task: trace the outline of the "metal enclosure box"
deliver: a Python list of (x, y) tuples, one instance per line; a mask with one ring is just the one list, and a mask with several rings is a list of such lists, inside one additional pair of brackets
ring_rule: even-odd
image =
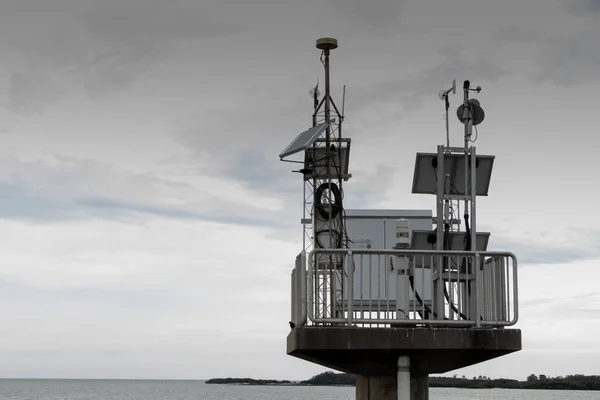
[(294, 268), (291, 275), (291, 321), (298, 326), (305, 324), (307, 320), (306, 303), (307, 288), (306, 275), (306, 257), (304, 252), (297, 255)]
[[(345, 226), (350, 243), (348, 247), (358, 249), (393, 249), (396, 242), (396, 219), (408, 219), (412, 231), (433, 230), (433, 218), (431, 210), (346, 210)], [(381, 256), (377, 263), (372, 260), (369, 266), (369, 257), (364, 257), (362, 268), (357, 263), (354, 275), (353, 294), (355, 310), (364, 310), (377, 308), (378, 303), (395, 306), (396, 294), (396, 282), (395, 275), (391, 273), (387, 257)], [(425, 302), (430, 303), (432, 296), (432, 278), (430, 269), (415, 271), (414, 278), (415, 287), (419, 288), (420, 296)], [(411, 292), (410, 301), (415, 299)]]

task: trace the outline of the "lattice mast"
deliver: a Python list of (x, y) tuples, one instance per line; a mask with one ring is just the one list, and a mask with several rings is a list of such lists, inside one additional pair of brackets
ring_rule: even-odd
[[(451, 89), (439, 91), (439, 98), (445, 101), (446, 137), (446, 145), (438, 146), (437, 157), (433, 162), (437, 181), (436, 200), (437, 206), (435, 248), (439, 251), (457, 250), (470, 251), (477, 250), (476, 214), (476, 199), (478, 195), (487, 195), (487, 188), (492, 167), (482, 179), (487, 183), (484, 191), (477, 187), (477, 171), (480, 160), (476, 155), (475, 146), (469, 146), (476, 141), (472, 139), (472, 128), (481, 123), (485, 115), (478, 100), (468, 98), (471, 91), (480, 92), (482, 87), (471, 89), (470, 81), (465, 80), (463, 86), (463, 103), (457, 108), (457, 116), (460, 122), (464, 124), (464, 147), (451, 147), (449, 131), (449, 93), (456, 94), (456, 81), (454, 81)], [(454, 319), (454, 312), (460, 318), (468, 318), (458, 311), (455, 305), (455, 290), (461, 291), (456, 285), (471, 285), (471, 282), (447, 282), (442, 273), (449, 273), (457, 268), (465, 272), (473, 272), (470, 264), (465, 260), (459, 265), (449, 265), (448, 260), (444, 260), (444, 264), (438, 274), (434, 278), (434, 289), (436, 300), (435, 309), (441, 318), (447, 311), (449, 318)], [(455, 219), (454, 208), (454, 201), (456, 201), (459, 209), (461, 199), (464, 204), (465, 242), (461, 248), (455, 248), (451, 241), (451, 234), (455, 226), (460, 227), (460, 212)], [(461, 299), (462, 302), (476, 301), (474, 290), (468, 290), (471, 294), (470, 299)], [(458, 182), (456, 174), (463, 174), (460, 190), (453, 182)], [(458, 157), (462, 157), (463, 171), (457, 171)], [(441, 305), (444, 296), (450, 305), (445, 311)]]
[[(322, 51), (321, 58), (325, 72), (325, 90), (324, 97), (314, 110), (313, 119), (317, 123), (322, 107), (323, 121), (326, 125), (325, 137), (323, 148), (323, 140), (317, 140), (314, 145), (314, 149), (322, 149), (314, 151), (317, 159), (319, 155), (324, 156), (324, 165), (319, 163), (322, 170), (314, 174), (313, 182), (315, 190), (314, 197), (314, 213), (320, 223), (315, 223), (313, 235), (320, 248), (342, 248), (345, 240), (343, 236), (343, 222), (342, 214), (343, 208), (341, 195), (343, 178), (342, 173), (340, 145), (342, 141), (342, 123), (343, 117), (337, 108), (331, 96), (330, 79), (330, 51), (338, 47), (337, 40), (330, 38), (317, 39), (316, 47)], [(326, 235), (326, 241), (319, 240), (319, 235)], [(332, 107), (337, 117), (332, 119)]]
[[(338, 248), (347, 247), (344, 225), (342, 196), (343, 190), (343, 175), (342, 126), (343, 116), (339, 111), (331, 95), (330, 72), (330, 52), (338, 47), (337, 40), (332, 38), (322, 38), (317, 40), (316, 47), (322, 51), (321, 56), (325, 75), (323, 100), (315, 107), (313, 115), (313, 123), (318, 123), (321, 118), (325, 124), (325, 138), (316, 141), (313, 146), (315, 155), (314, 159), (315, 165), (319, 166), (318, 170), (313, 176), (314, 201), (313, 206), (313, 244), (315, 248)], [(317, 262), (326, 268), (317, 268), (325, 273), (318, 282), (320, 298), (315, 304), (321, 304), (325, 313), (335, 316), (341, 311), (341, 299), (335, 298), (342, 294), (344, 281), (341, 274), (334, 273), (342, 266), (340, 257), (331, 255), (317, 257)], [(331, 118), (334, 110), (335, 117)]]
[[(297, 172), (302, 173), (304, 182), (303, 195), (303, 249), (305, 253), (315, 249), (346, 248), (348, 239), (345, 232), (342, 183), (351, 177), (348, 171), (350, 139), (342, 137), (343, 107), (341, 113), (331, 95), (330, 74), (330, 52), (338, 47), (337, 40), (332, 38), (321, 38), (316, 41), (316, 46), (321, 52), (321, 61), (325, 69), (324, 94), (320, 99), (319, 84), (310, 91), (313, 102), (312, 128), (299, 134), (296, 139), (279, 155), (283, 162), (290, 155), (304, 151), (304, 167)], [(342, 256), (326, 255), (315, 257), (317, 265), (308, 267), (320, 271), (315, 276), (315, 287), (319, 288), (315, 302), (321, 315), (329, 315), (334, 316), (342, 312), (341, 296), (344, 277), (338, 272), (342, 267)]]
[[(444, 171), (439, 190), (437, 199), (438, 213), (436, 220), (438, 237), (436, 241), (438, 250), (449, 250), (444, 243), (444, 234), (450, 231), (460, 230), (460, 200), (463, 200), (464, 208), (465, 227), (470, 233), (467, 246), (475, 243), (476, 201), (476, 187), (475, 174), (476, 166), (471, 166), (470, 156), (475, 153), (475, 148), (469, 144), (476, 142), (472, 138), (472, 128), (482, 122), (484, 117), (484, 113), (478, 100), (469, 98), (469, 91), (481, 92), (480, 86), (474, 89), (470, 88), (470, 81), (466, 80), (463, 85), (464, 100), (457, 110), (457, 116), (460, 122), (464, 124), (464, 147), (450, 147), (449, 115), (449, 94), (456, 94), (456, 81), (454, 80), (451, 89), (439, 91), (439, 98), (445, 101), (446, 146), (439, 146), (444, 156), (454, 153), (464, 153), (464, 189), (461, 193), (457, 193), (457, 188), (452, 185), (450, 171)], [(454, 215), (454, 200), (457, 204), (458, 213)], [(471, 216), (471, 222), (469, 228), (469, 216)], [(439, 173), (444, 170), (438, 169)]]

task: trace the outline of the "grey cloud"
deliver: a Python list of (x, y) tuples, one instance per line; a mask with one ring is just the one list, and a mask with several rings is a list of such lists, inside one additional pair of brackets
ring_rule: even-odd
[(272, 97), (248, 91), (241, 95), (237, 94), (237, 104), (200, 111), (194, 122), (174, 133), (175, 139), (190, 150), (191, 154), (204, 161), (187, 160), (187, 164), (192, 165), (196, 162), (196, 170), (199, 174), (234, 180), (248, 190), (257, 193), (277, 193), (284, 195), (297, 188), (301, 188), (302, 181), (300, 175), (290, 172), (301, 168), (299, 164), (278, 161), (278, 153), (289, 144), (299, 132), (309, 127), (310, 115), (310, 102), (306, 100), (306, 125), (280, 123), (288, 118), (292, 121), (298, 121), (298, 105), (297, 101), (280, 99), (266, 107), (250, 108), (247, 104), (273, 102)]
[(525, 43), (529, 43), (541, 40), (547, 37), (542, 33), (532, 29), (528, 27), (518, 26), (510, 25), (512, 26), (504, 26), (497, 29), (493, 36), (497, 39), (501, 41), (508, 42)]
[(197, 2), (188, 0), (175, 0), (168, 3), (158, 0), (153, 0), (142, 2), (135, 0), (111, 0), (96, 3), (89, 9), (82, 13), (83, 19), (92, 37), (99, 38), (102, 42), (119, 45), (132, 49), (141, 46), (140, 51), (160, 51), (166, 45), (171, 45), (174, 38), (205, 38), (230, 34), (239, 31), (239, 27), (233, 26), (223, 21), (213, 19), (214, 13), (214, 7), (200, 7)]
[(75, 201), (76, 204), (87, 207), (92, 210), (99, 211), (102, 216), (114, 216), (118, 217), (121, 213), (129, 213), (131, 212), (156, 215), (163, 217), (179, 219), (196, 219), (211, 222), (233, 224), (256, 226), (277, 226), (276, 220), (272, 220), (250, 217), (245, 213), (240, 213), (236, 211), (234, 206), (230, 207), (220, 206), (219, 210), (215, 210), (211, 212), (201, 213), (187, 210), (142, 203), (137, 203), (105, 198), (82, 198)]
[(461, 56), (461, 52), (453, 48), (446, 48), (439, 50), (444, 60), (436, 65), (426, 69), (422, 72), (406, 79), (381, 82), (366, 89), (362, 89), (355, 96), (359, 101), (358, 107), (371, 107), (394, 100), (399, 102), (405, 111), (414, 109), (420, 106), (426, 96), (435, 97), (440, 89), (446, 86), (452, 78), (457, 78), (457, 86), (461, 85), (461, 79), (469, 79), (475, 84), (485, 85), (485, 81), (495, 81), (511, 72), (500, 66), (487, 56), (479, 56), (470, 61)]
[(76, 217), (76, 213), (68, 202), (43, 196), (36, 194), (34, 190), (29, 190), (21, 185), (6, 183), (0, 185), (0, 191), (2, 194), (2, 200), (0, 203), (0, 216), (7, 219), (16, 219), (29, 221), (46, 222), (52, 222), (68, 220)]
[(519, 300), (520, 306), (526, 309), (531, 308), (536, 308), (539, 306), (546, 306), (569, 303), (569, 305), (578, 304), (584, 299), (587, 301), (595, 299), (599, 297), (598, 293), (585, 293), (579, 295), (563, 298), (559, 297), (547, 298), (541, 298), (525, 300)]
[[(294, 175), (290, 172), (286, 174), (280, 166), (276, 164), (278, 162), (274, 155), (268, 156), (260, 151), (251, 151), (243, 151), (235, 155), (227, 165), (223, 168), (223, 174), (229, 177), (234, 177), (242, 183), (245, 187), (255, 190), (261, 190), (278, 188), (276, 190), (285, 190), (286, 184), (296, 180), (297, 185), (301, 184), (301, 179), (299, 174)], [(295, 170), (300, 168), (297, 164), (287, 164)]]
[(402, 9), (404, 6), (404, 0), (372, 0), (368, 2), (360, 0), (326, 0), (326, 4), (330, 6), (332, 11), (330, 15), (334, 19), (340, 15), (345, 17), (349, 27), (356, 31), (357, 27), (361, 27), (365, 29), (369, 29), (369, 33), (372, 34), (376, 31), (388, 28), (397, 28), (400, 23)]
[(578, 246), (572, 244), (566, 245), (554, 242), (543, 244), (530, 240), (518, 240), (512, 239), (502, 234), (497, 235), (493, 234), (490, 238), (489, 251), (509, 251), (515, 254), (520, 266), (531, 264), (556, 264), (593, 259), (600, 257), (600, 248), (597, 244), (585, 242)]
[(150, 67), (168, 57), (175, 49), (176, 42), (223, 36), (241, 32), (242, 27), (214, 18), (209, 9), (190, 1), (165, 2), (156, 0), (143, 3), (133, 0), (96, 3), (94, 7), (82, 13), (82, 20), (88, 34), (103, 47), (108, 48), (108, 52), (98, 54), (78, 70), (86, 88), (93, 93), (104, 90), (116, 89), (128, 86)]
[[(600, 45), (596, 39), (600, 35), (600, 31), (594, 22), (590, 22), (589, 26), (581, 24), (582, 29), (574, 33), (557, 35), (528, 27), (518, 26), (507, 26), (499, 28), (494, 34), (494, 38), (503, 42), (511, 42), (521, 44), (527, 44), (529, 54), (533, 56), (537, 69), (531, 77), (535, 83), (549, 81), (562, 86), (579, 85), (600, 79), (600, 75), (597, 66), (600, 61)], [(577, 16), (589, 16), (596, 17), (600, 12), (600, 1), (584, 0), (567, 0), (562, 2), (568, 11)]]
[(155, 287), (145, 285), (138, 280), (135, 287), (116, 284), (105, 285), (99, 284), (89, 285), (53, 286), (30, 285), (14, 279), (3, 278), (0, 274), (0, 287), (2, 295), (0, 297), (17, 302), (35, 303), (42, 304), (49, 301), (60, 302), (93, 302), (100, 303), (104, 307), (116, 307), (121, 309), (125, 306), (129, 309), (136, 309), (136, 312), (151, 312), (148, 306), (152, 306), (152, 310), (169, 305), (174, 305), (180, 307), (185, 305), (184, 293), (175, 290), (171, 287), (164, 287), (164, 283)]
[[(62, 221), (93, 217), (134, 221), (140, 220), (140, 214), (152, 215), (177, 219), (194, 219), (213, 222), (260, 226), (278, 226), (277, 212), (253, 208), (224, 201), (213, 194), (210, 188), (199, 188), (195, 190), (191, 185), (146, 174), (131, 174), (124, 170), (117, 176), (113, 166), (86, 160), (62, 156), (56, 156), (53, 161), (58, 164), (51, 165), (42, 161), (27, 163), (4, 159), (0, 164), (7, 175), (0, 184), (4, 199), (0, 204), (0, 217), (38, 222)], [(173, 196), (185, 196), (193, 188), (202, 200), (186, 199), (180, 207), (167, 206), (145, 200), (166, 190)]]
[(6, 158), (0, 159), (0, 164), (2, 171), (5, 176), (3, 180), (17, 192), (33, 193), (37, 196), (43, 196), (54, 199), (65, 199), (70, 195), (75, 197), (108, 190), (118, 192), (128, 188), (134, 189), (142, 196), (162, 183), (171, 181), (142, 174), (132, 174), (124, 171), (119, 175), (113, 165), (81, 158), (60, 155), (56, 156), (49, 155), (46, 159), (24, 162), (14, 158)]
[(16, 103), (15, 112), (27, 111), (17, 104), (23, 101), (21, 92), (29, 93), (28, 102), (35, 104), (37, 110), (56, 99), (42, 95), (33, 100), (33, 94), (43, 94), (47, 89), (47, 81), (53, 76), (60, 75), (81, 83), (91, 96), (113, 91), (126, 89), (154, 66), (168, 58), (176, 51), (178, 43), (239, 33), (245, 28), (241, 22), (229, 22), (223, 7), (211, 8), (192, 1), (179, 0), (168, 2), (153, 0), (143, 2), (132, 0), (108, 0), (100, 2), (65, 2), (53, 3), (52, 7), (36, 2), (23, 1), (12, 3), (0, 18), (3, 27), (0, 31), (14, 50), (25, 56), (28, 65), (37, 67), (45, 72), (46, 77), (35, 79), (29, 77), (25, 88), (10, 94), (12, 103)]
[(345, 203), (345, 207), (350, 208), (368, 208), (368, 204), (371, 204), (386, 200), (386, 195), (387, 191), (390, 187), (390, 183), (393, 179), (395, 173), (395, 169), (387, 164), (378, 164), (373, 172), (369, 172), (357, 170), (352, 172), (356, 178), (353, 178), (352, 189), (344, 193)]
[(600, 62), (600, 42), (596, 39), (600, 35), (600, 31), (596, 26), (579, 33), (564, 37), (550, 37), (540, 44), (540, 50), (537, 58), (538, 70), (533, 77), (536, 82), (550, 81), (561, 86), (581, 85), (600, 79), (600, 73), (597, 67)]
[(58, 97), (59, 93), (50, 80), (40, 74), (32, 72), (28, 73), (13, 73), (10, 79), (8, 91), (8, 105), (11, 110), (16, 113), (28, 116), (36, 114), (41, 114), (47, 104), (51, 103)]
[(563, 320), (596, 321), (600, 311), (600, 296), (596, 293), (585, 293), (576, 296), (536, 299), (525, 301), (520, 301), (520, 306), (524, 311), (544, 309), (549, 310), (555, 315), (560, 315)]
[(600, 13), (600, 0), (563, 0), (562, 2), (566, 10), (578, 16), (582, 16), (595, 15)]

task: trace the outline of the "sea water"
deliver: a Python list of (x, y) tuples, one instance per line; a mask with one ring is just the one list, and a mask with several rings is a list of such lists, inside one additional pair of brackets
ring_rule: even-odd
[[(355, 391), (352, 387), (267, 386), (223, 385), (206, 384), (202, 381), (118, 380), (0, 380), (0, 400), (23, 400), (229, 400), (346, 400), (355, 399)], [(490, 389), (472, 389), (430, 388), (430, 400), (585, 400), (600, 400), (600, 392), (575, 391)]]

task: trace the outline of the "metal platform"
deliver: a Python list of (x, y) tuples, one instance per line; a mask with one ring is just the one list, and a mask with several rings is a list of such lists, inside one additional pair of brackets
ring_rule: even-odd
[(517, 329), (432, 328), (381, 328), (304, 326), (293, 329), (287, 337), (287, 354), (302, 359), (344, 372), (364, 376), (387, 376), (394, 377), (396, 373), (396, 362), (400, 356), (410, 356), (411, 364), (411, 374), (434, 374), (443, 373), (475, 364), (521, 350), (522, 345), (521, 330)]

